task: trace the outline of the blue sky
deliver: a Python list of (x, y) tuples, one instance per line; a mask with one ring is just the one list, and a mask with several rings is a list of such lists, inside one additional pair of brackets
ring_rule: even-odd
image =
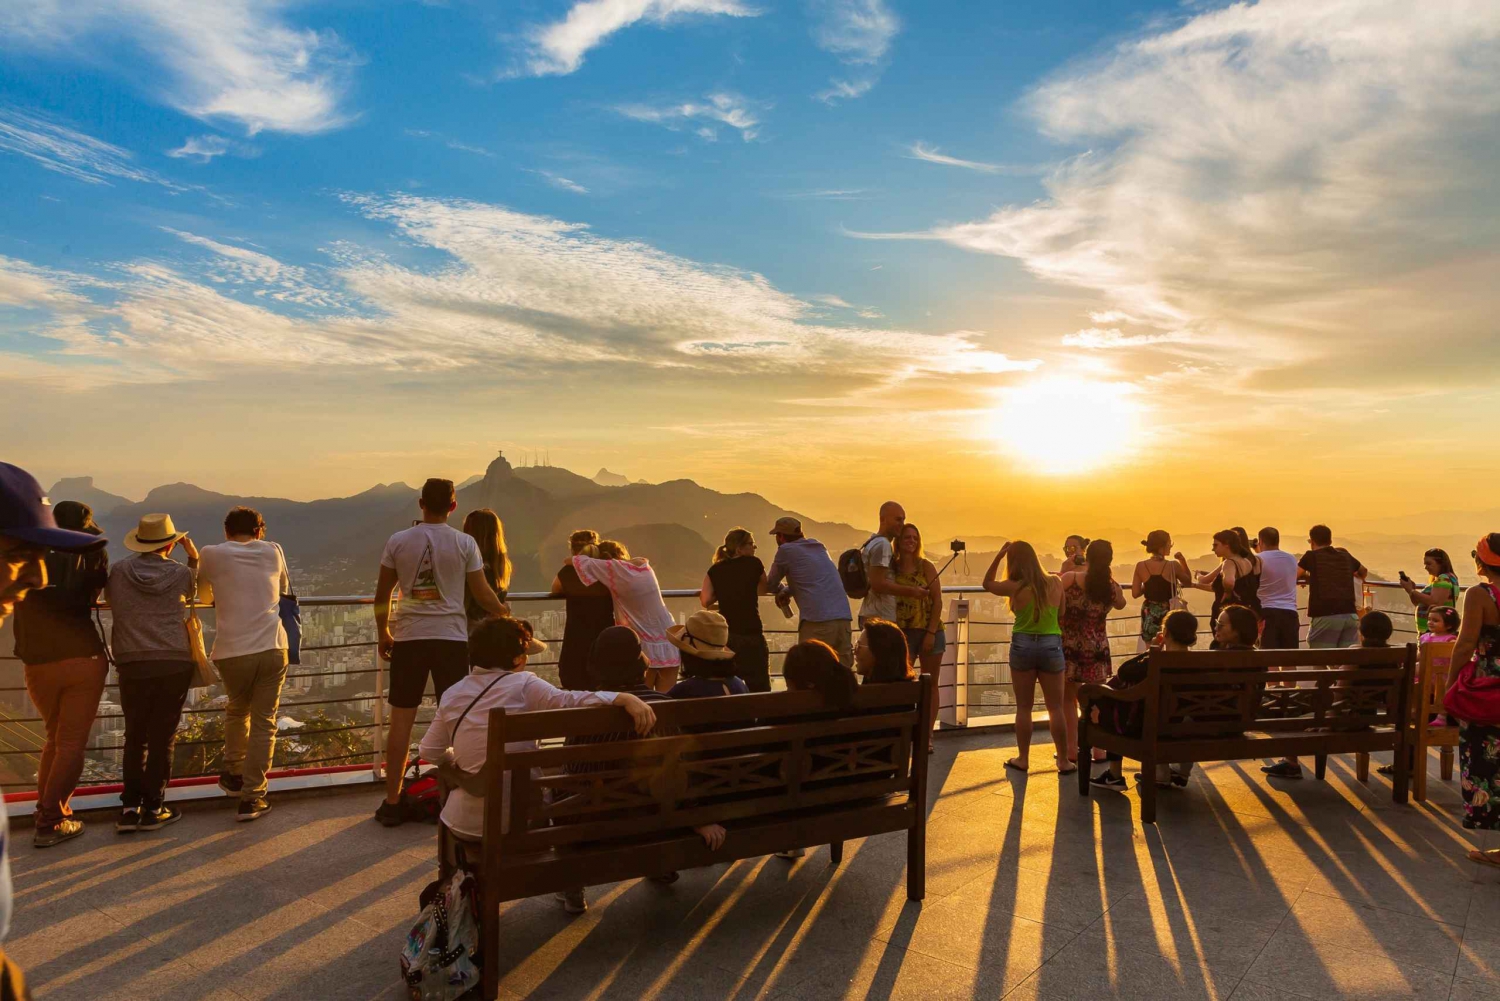
[[(1252, 3), (908, 3), (903, 0), (537, 0), (518, 4), (129, 0), (0, 0), (0, 379), (11, 454), (51, 475), (89, 473), (129, 494), (172, 480), (306, 497), (481, 467), (495, 445), (550, 449), (554, 461), (768, 492), (839, 517), (881, 498), (881, 484), (830, 489), (829, 464), (882, 460), (892, 439), (931, 465), (966, 469), (962, 485), (930, 491), (954, 524), (986, 518), (996, 489), (1042, 483), (1017, 502), (1030, 518), (1054, 514), (1056, 477), (1103, 476), (1123, 503), (1182, 503), (1181, 493), (1141, 475), (1154, 449), (1185, 448), (1206, 464), (1220, 448), (1275, 462), (1272, 440), (1305, 440), (1313, 412), (1312, 457), (1354, 467), (1372, 428), (1412, 465), (1429, 456), (1404, 414), (1461, 414), (1494, 373), (1454, 361), (1492, 338), (1484, 278), (1494, 264), (1497, 28), (1484, 3), (1327, 0)], [(185, 442), (194, 460), (128, 458), (165, 433)], [(1448, 358), (1410, 349), (1412, 329), (1447, 330)], [(248, 421), (284, 447), (243, 450), (231, 444)], [(1261, 485), (1263, 503), (1292, 504), (1300, 486), (1279, 478)], [(85, 427), (48, 420), (60, 393)], [(1448, 456), (1466, 462), (1462, 434)]]

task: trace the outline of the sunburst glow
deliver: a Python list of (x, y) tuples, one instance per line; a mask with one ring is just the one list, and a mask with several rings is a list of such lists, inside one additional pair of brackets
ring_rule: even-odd
[(995, 413), (993, 431), (998, 444), (1028, 471), (1050, 475), (1084, 472), (1123, 461), (1135, 452), (1140, 434), (1140, 405), (1134, 400), (1132, 387), (1120, 384), (1082, 380), (1051, 379), (1023, 384), (1007, 391)]

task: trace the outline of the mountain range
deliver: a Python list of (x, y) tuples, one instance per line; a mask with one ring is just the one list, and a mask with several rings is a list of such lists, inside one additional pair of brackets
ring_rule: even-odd
[[(606, 485), (557, 466), (514, 467), (499, 455), (481, 477), (472, 478), (459, 489), (455, 527), (470, 510), (489, 507), (501, 516), (514, 569), (511, 589), (517, 591), (545, 590), (567, 557), (569, 533), (586, 527), (623, 543), (634, 554), (649, 557), (663, 587), (692, 587), (699, 584), (725, 531), (741, 525), (756, 534), (767, 562), (774, 547), (767, 533), (776, 519), (788, 513), (802, 518), (806, 533), (823, 541), (833, 553), (865, 541), (869, 533), (843, 523), (821, 522), (788, 511), (755, 493), (724, 494), (683, 478), (653, 485), (645, 482)], [(258, 509), (267, 522), (267, 536), (285, 547), (299, 592), (307, 594), (358, 594), (371, 592), (386, 538), (419, 518), (418, 489), (403, 483), (381, 484), (349, 497), (303, 502), (280, 498), (228, 495), (183, 482), (156, 487), (137, 503), (96, 488), (90, 476), (62, 479), (50, 492), (54, 501), (73, 499), (89, 503), (110, 539), (113, 559), (126, 555), (119, 543), (144, 513), (166, 512), (201, 545), (221, 540), (223, 516), (232, 506), (245, 505)]]

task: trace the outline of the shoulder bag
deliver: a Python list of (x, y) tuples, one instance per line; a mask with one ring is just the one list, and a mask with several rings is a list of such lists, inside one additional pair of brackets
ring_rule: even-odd
[(482, 771), (468, 772), (456, 764), (456, 752), (453, 744), (461, 724), (480, 699), (501, 680), (508, 676), (510, 672), (505, 672), (493, 680), (474, 698), (457, 719), (451, 732), (449, 745), (444, 751), (438, 764), (438, 773), (445, 783), (460, 788), (474, 796), (484, 798), (485, 792)]
[[(1444, 710), (1451, 716), (1469, 723), (1487, 726), (1500, 726), (1500, 677), (1481, 676), (1477, 674), (1478, 653), (1462, 668), (1444, 696)], [(1496, 604), (1500, 609), (1500, 594), (1494, 586), (1486, 583), (1481, 585)]]
[(203, 628), (196, 609), (196, 601), (197, 595), (195, 586), (188, 603), (188, 609), (185, 625), (188, 647), (194, 666), (191, 688), (202, 688), (218, 684), (221, 680), (208, 658), (203, 637)]
[(287, 582), (287, 591), (279, 596), (279, 617), (288, 640), (288, 665), (300, 665), (300, 647), (301, 631), (300, 604), (291, 581), (289, 567), (280, 544), (273, 543), (280, 558), (281, 568)]

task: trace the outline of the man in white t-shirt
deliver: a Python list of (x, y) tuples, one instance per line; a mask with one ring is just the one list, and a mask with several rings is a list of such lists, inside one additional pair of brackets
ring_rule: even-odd
[(1263, 625), (1260, 643), (1261, 649), (1297, 649), (1300, 644), (1300, 624), (1297, 603), (1298, 560), (1296, 556), (1279, 548), (1279, 530), (1273, 527), (1265, 527), (1257, 535), (1257, 550), (1262, 566), (1258, 595), (1262, 613)]
[[(386, 747), (386, 796), (375, 816), (384, 826), (397, 826), (405, 819), (400, 808), (400, 792), (408, 756), (411, 732), (430, 676), (439, 703), (445, 690), (468, 675), (468, 624), (464, 601), (466, 590), (491, 616), (509, 614), (484, 577), (482, 557), (474, 538), (449, 526), (448, 519), (456, 507), (456, 492), (452, 480), (433, 478), (425, 482), (418, 502), (424, 517), (412, 527), (391, 535), (382, 556), (374, 604), (379, 655), (390, 662), (387, 700), (391, 712)], [(403, 594), (393, 620), (390, 600), (398, 584)]]
[(893, 545), (904, 527), (906, 519), (904, 508), (895, 501), (886, 501), (879, 510), (879, 530), (861, 548), (868, 586), (868, 590), (859, 609), (858, 617), (861, 630), (868, 620), (878, 618), (894, 622), (897, 617), (897, 597), (925, 598), (928, 594), (926, 589), (895, 584), (892, 568), (894, 563)]
[(264, 539), (265, 523), (258, 511), (243, 506), (232, 509), (224, 520), (225, 543), (202, 547), (198, 575), (199, 601), (215, 605), (215, 634), (212, 655), (227, 694), (224, 725), (224, 764), (218, 780), (221, 789), (240, 798), (236, 820), (251, 821), (269, 811), (266, 774), (273, 759), (280, 694), (288, 669), (288, 638), (280, 617), (280, 598), (288, 589), (288, 574), (281, 547)]

